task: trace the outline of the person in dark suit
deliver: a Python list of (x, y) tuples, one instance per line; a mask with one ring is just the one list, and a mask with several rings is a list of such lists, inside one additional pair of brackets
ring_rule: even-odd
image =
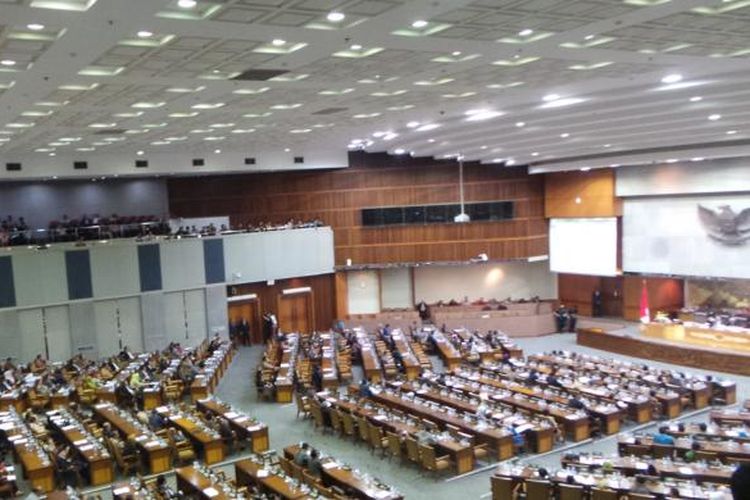
[(246, 318), (243, 317), (238, 328), (240, 335), (242, 343), (246, 345), (251, 345), (250, 332), (250, 326)]
[(592, 317), (598, 317), (602, 315), (602, 298), (600, 290), (596, 289), (592, 295)]

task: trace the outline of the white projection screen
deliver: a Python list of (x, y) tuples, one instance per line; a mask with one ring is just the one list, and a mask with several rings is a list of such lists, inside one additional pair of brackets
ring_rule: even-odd
[(692, 276), (702, 276), (750, 279), (750, 195), (722, 195), (718, 196), (697, 196), (626, 199), (624, 205), (623, 230), (623, 266), (625, 271), (630, 272)]
[(554, 272), (604, 276), (615, 276), (617, 272), (617, 218), (553, 218), (550, 222), (550, 270)]

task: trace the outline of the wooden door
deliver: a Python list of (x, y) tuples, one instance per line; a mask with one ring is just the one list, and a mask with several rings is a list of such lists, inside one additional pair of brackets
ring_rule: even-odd
[(287, 295), (280, 294), (277, 299), (278, 305), (278, 322), (280, 331), (285, 332), (311, 333), (314, 325), (312, 297), (312, 293), (300, 293)]
[(250, 339), (252, 344), (258, 344), (262, 343), (262, 319), (259, 310), (259, 303), (257, 299), (246, 300), (230, 302), (228, 305), (228, 320), (230, 325), (235, 325), (243, 319), (247, 320), (250, 328)]

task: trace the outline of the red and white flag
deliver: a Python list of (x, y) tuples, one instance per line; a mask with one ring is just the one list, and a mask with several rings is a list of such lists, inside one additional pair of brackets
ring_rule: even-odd
[(640, 321), (643, 323), (650, 323), (650, 312), (649, 307), (648, 292), (645, 279), (643, 280), (642, 287), (640, 302)]

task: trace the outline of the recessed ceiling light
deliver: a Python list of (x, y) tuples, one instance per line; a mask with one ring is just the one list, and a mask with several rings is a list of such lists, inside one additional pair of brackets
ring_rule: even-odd
[(544, 96), (543, 99), (544, 102), (551, 102), (560, 99), (560, 95), (556, 94), (552, 93), (554, 94), (549, 94)]
[(571, 135), (568, 133), (563, 133), (559, 135), (561, 136), (559, 137), (563, 138), (567, 138)]
[(681, 74), (669, 74), (662, 78), (660, 82), (667, 84), (671, 84), (676, 83), (682, 81), (683, 77)]
[(417, 127), (415, 130), (419, 132), (428, 131), (433, 130), (440, 127), (442, 125), (433, 123), (431, 124), (427, 124)]
[(142, 156), (144, 153), (145, 152), (140, 150), (135, 153), (139, 156)]
[(512, 158), (510, 158), (505, 161), (506, 165), (511, 166), (515, 164), (517, 162)]
[(401, 148), (398, 148), (394, 150), (394, 154), (399, 155), (405, 154), (406, 153), (405, 149)]
[(416, 121), (411, 121), (406, 124), (406, 126), (409, 128), (415, 128), (419, 126), (420, 124), (420, 122)]
[(604, 144), (603, 147), (606, 148), (610, 148), (611, 146), (611, 144)]
[(594, 39), (595, 35), (591, 34), (586, 36), (585, 35), (584, 40), (586, 40), (588, 41)]
[(456, 57), (461, 55), (463, 53), (460, 51), (453, 51), (452, 54), (452, 56)]
[(429, 143), (434, 143), (435, 141), (435, 139), (433, 138), (431, 138), (426, 141)]
[(533, 152), (532, 151), (531, 156), (535, 157), (539, 156), (539, 152)]
[(5, 60), (0, 60), (0, 64), (4, 66), (12, 66), (16, 65), (16, 61), (15, 60), (7, 59), (3, 59)]
[(730, 130), (725, 133), (728, 135), (734, 135), (738, 133), (738, 131), (736, 130)]
[(526, 124), (525, 122), (521, 121), (515, 123), (515, 126), (521, 128), (525, 126)]
[(328, 13), (326, 17), (328, 21), (333, 22), (339, 22), (344, 20), (345, 16), (342, 12), (332, 12)]
[(362, 45), (356, 44), (354, 44), (350, 46), (350, 48), (351, 50), (356, 51), (360, 50), (363, 48)]
[(271, 43), (275, 46), (283, 46), (286, 42), (285, 40), (281, 39), (273, 39)]
[(720, 114), (712, 114), (708, 116), (708, 119), (711, 121), (716, 121), (722, 118)]
[(464, 112), (467, 117), (465, 121), (481, 121), (490, 119), (498, 117), (503, 115), (505, 113), (489, 109), (475, 109)]
[(703, 157), (695, 157), (690, 159), (692, 160), (690, 161), (695, 162), (700, 162), (705, 160), (705, 158)]
[(37, 23), (31, 23), (27, 25), (27, 27), (28, 29), (34, 31), (40, 31), (44, 29), (45, 27), (45, 25)]
[(690, 98), (690, 102), (697, 102), (702, 101), (703, 98), (700, 96), (694, 96)]
[(677, 163), (679, 160), (675, 158), (671, 158), (664, 161), (667, 163)]
[(420, 29), (426, 27), (428, 24), (428, 22), (424, 20), (417, 20), (412, 23), (412, 27), (415, 28)]
[(144, 30), (138, 32), (137, 35), (140, 38), (149, 38), (153, 36), (153, 33), (149, 31)]
[(591, 167), (584, 167), (580, 168), (580, 171), (586, 172), (591, 170)]
[(528, 28), (519, 32), (518, 35), (523, 37), (532, 35), (534, 32), (534, 30), (532, 29), (528, 29)]
[(177, 5), (181, 8), (186, 9), (190, 9), (194, 8), (197, 4), (197, 0), (178, 0), (178, 1)]
[(219, 154), (221, 153), (221, 149), (215, 149), (214, 152), (215, 154)]

